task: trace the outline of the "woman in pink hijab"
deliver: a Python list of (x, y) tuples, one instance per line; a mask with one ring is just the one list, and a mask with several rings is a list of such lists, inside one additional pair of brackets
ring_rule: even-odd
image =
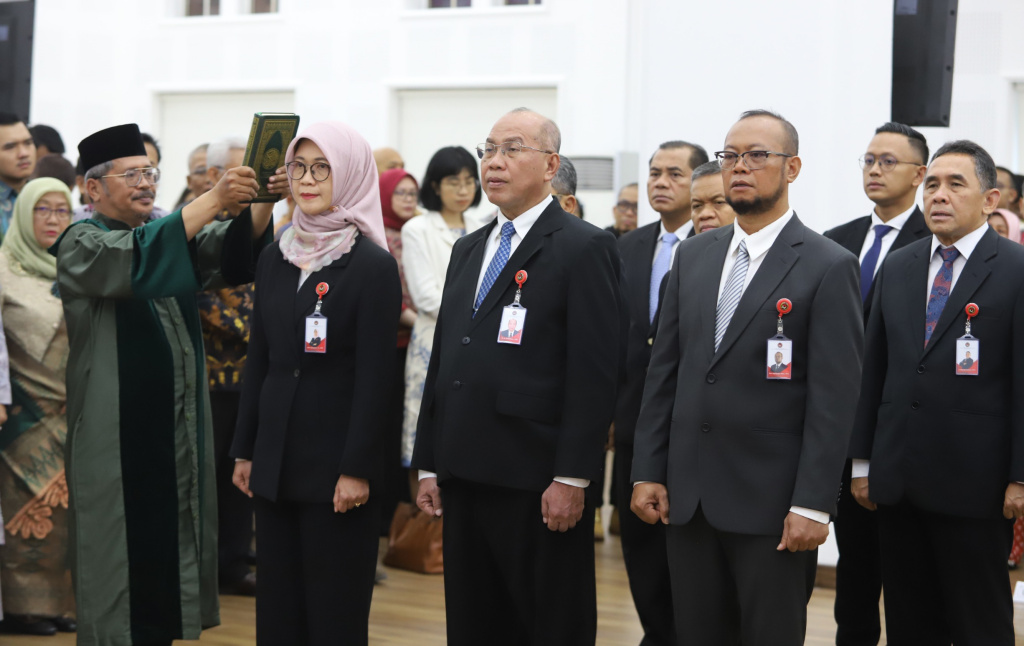
[(231, 453), (237, 460), (233, 482), (254, 501), (259, 560), (256, 600), (257, 644), (366, 644), (378, 544), (380, 504), (379, 486), (380, 440), (388, 420), (395, 342), (402, 298), (397, 264), (386, 248), (376, 168), (369, 144), (352, 128), (337, 122), (322, 122), (303, 130), (288, 148), (285, 162), (296, 207), (289, 230), (261, 255), (256, 274), (254, 310), (237, 427)]
[(1024, 242), (1021, 236), (1021, 225), (1019, 217), (1014, 213), (1006, 209), (996, 209), (988, 218), (989, 225), (1001, 236), (1018, 243)]

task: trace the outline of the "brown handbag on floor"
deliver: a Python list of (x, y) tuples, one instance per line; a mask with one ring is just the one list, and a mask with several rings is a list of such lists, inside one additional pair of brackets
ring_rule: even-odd
[(390, 528), (388, 549), (383, 561), (384, 565), (425, 574), (443, 574), (442, 536), (443, 519), (432, 517), (418, 509), (414, 504), (402, 502), (396, 508)]

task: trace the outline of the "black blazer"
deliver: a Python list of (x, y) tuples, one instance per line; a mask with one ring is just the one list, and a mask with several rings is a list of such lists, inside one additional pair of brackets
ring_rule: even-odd
[(622, 383), (619, 389), (615, 417), (615, 444), (633, 445), (635, 427), (640, 410), (642, 395), (657, 326), (658, 316), (651, 323), (649, 311), (650, 288), (653, 260), (660, 230), (660, 222), (656, 222), (637, 229), (620, 238), (618, 245), (622, 263), (623, 300), (628, 316)]
[[(682, 242), (671, 270), (634, 441), (633, 479), (667, 484), (670, 498), (670, 519), (673, 524), (689, 523), (699, 504), (711, 525), (720, 530), (747, 534), (780, 535), (790, 506), (833, 512), (859, 391), (863, 328), (857, 257), (807, 228), (795, 217), (784, 227), (743, 294), (717, 353), (713, 348), (720, 277), (734, 227), (724, 227)], [(776, 334), (777, 300), (788, 297), (794, 305), (784, 320), (784, 332), (793, 342), (791, 380), (767, 380), (767, 340)]]
[[(946, 304), (927, 347), (924, 340), (931, 238), (923, 239), (888, 257), (876, 278), (873, 308), (868, 326), (862, 391), (851, 446), (851, 458), (871, 459), (869, 478), (871, 501), (891, 506), (904, 500), (929, 511), (972, 518), (1001, 518), (1005, 488), (1010, 481), (1024, 481), (1024, 394), (1020, 381), (1024, 368), (1024, 247), (1002, 238), (990, 229), (984, 234), (968, 260)], [(972, 333), (982, 344), (978, 376), (955, 376), (957, 338), (964, 335), (966, 318), (964, 307), (972, 301), (981, 309), (972, 322)]]
[[(825, 232), (825, 236), (833, 240), (851, 252), (859, 258), (865, 239), (870, 231), (871, 221), (871, 216), (867, 215), (838, 226)], [(931, 233), (926, 224), (920, 208), (915, 206), (914, 210), (903, 227), (901, 228), (888, 253), (890, 253), (924, 237), (930, 237)], [(874, 286), (873, 284), (867, 299), (864, 303), (864, 316), (865, 324), (869, 316)], [(879, 263), (884, 262), (884, 257), (879, 259)]]
[[(374, 479), (380, 463), (379, 443), (391, 412), (387, 409), (394, 362), (394, 341), (401, 309), (401, 289), (396, 262), (389, 253), (361, 235), (350, 252), (308, 277), (299, 289), (300, 270), (285, 260), (277, 243), (262, 254), (257, 269), (252, 324), (232, 456), (253, 460), (250, 489), (264, 498), (312, 502), (331, 502), (339, 475)], [(305, 318), (313, 313), (317, 299), (316, 286), (322, 281), (330, 286), (320, 312), (328, 318), (327, 351), (323, 355), (304, 352)]]
[[(553, 200), (516, 249), (484, 300), (475, 319), (471, 315), (487, 237), (493, 232), (494, 223), (462, 238), (454, 246), (448, 270), (424, 390), (412, 466), (437, 473), (439, 482), (455, 477), (474, 482), (531, 491), (544, 491), (555, 477), (599, 478), (603, 463), (603, 448), (613, 413), (619, 364), (619, 260), (614, 236), (568, 214)], [(503, 306), (511, 305), (517, 287), (512, 277), (520, 268), (529, 272), (520, 303), (529, 310), (520, 345), (497, 344)]]

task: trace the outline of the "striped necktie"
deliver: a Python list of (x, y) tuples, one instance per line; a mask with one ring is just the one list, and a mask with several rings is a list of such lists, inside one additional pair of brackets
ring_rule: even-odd
[(723, 338), (743, 292), (747, 272), (749, 265), (749, 257), (744, 240), (740, 242), (736, 260), (729, 275), (728, 280), (720, 298), (717, 309), (716, 317), (715, 350), (717, 351)]

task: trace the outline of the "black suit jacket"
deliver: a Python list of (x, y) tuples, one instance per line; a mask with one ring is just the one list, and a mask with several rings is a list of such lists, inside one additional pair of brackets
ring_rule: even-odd
[[(452, 478), (531, 491), (544, 491), (555, 477), (599, 478), (603, 463), (603, 448), (613, 413), (618, 372), (620, 319), (618, 282), (619, 262), (614, 236), (568, 214), (552, 200), (515, 251), (484, 300), (475, 319), (471, 316), (487, 238), (493, 232), (494, 223), (462, 238), (454, 246), (446, 280), (424, 390), (412, 466), (437, 473), (439, 482)], [(529, 272), (520, 303), (530, 312), (518, 346), (496, 343), (503, 307), (512, 303), (516, 288), (513, 277), (520, 268)]]
[[(838, 226), (825, 232), (825, 236), (833, 240), (851, 252), (859, 258), (865, 239), (869, 234), (871, 223), (871, 216), (867, 215)], [(895, 251), (917, 240), (931, 235), (920, 208), (916, 207), (900, 230), (888, 253)], [(864, 318), (866, 322), (870, 313), (870, 307), (874, 286), (870, 290), (867, 300), (864, 304)], [(880, 258), (879, 263), (883, 262), (885, 258)]]
[(657, 326), (658, 316), (651, 322), (649, 313), (650, 285), (654, 255), (660, 231), (660, 221), (644, 226), (620, 238), (618, 245), (622, 263), (623, 302), (628, 315), (622, 383), (619, 390), (615, 416), (615, 444), (633, 444), (637, 419), (639, 415), (643, 390)]
[[(232, 456), (253, 460), (250, 489), (264, 498), (320, 502), (331, 502), (339, 475), (372, 479), (378, 475), (380, 441), (391, 413), (388, 409), (394, 358), (394, 343), (401, 307), (401, 286), (396, 262), (387, 251), (361, 235), (351, 251), (311, 276), (299, 287), (300, 270), (284, 259), (277, 242), (261, 256), (256, 275), (253, 318)], [(327, 351), (322, 354), (304, 352), (305, 318), (313, 313), (317, 299), (316, 286), (323, 281), (330, 287), (323, 300), (321, 313), (328, 318)]]
[[(871, 459), (869, 478), (871, 500), (889, 506), (904, 500), (929, 511), (973, 518), (1000, 518), (1007, 483), (1024, 480), (1024, 400), (1020, 382), (1024, 366), (1024, 247), (999, 237), (991, 228), (984, 234), (968, 260), (946, 304), (926, 348), (924, 338), (931, 239), (923, 239), (888, 257), (876, 278), (874, 301), (868, 325), (862, 393), (851, 444), (851, 458)], [(972, 301), (981, 309), (972, 322), (972, 332), (984, 349), (984, 363), (977, 376), (955, 376), (956, 339), (965, 333), (965, 306)]]
[[(734, 228), (728, 226), (682, 242), (669, 278), (634, 442), (633, 479), (667, 484), (672, 524), (689, 523), (699, 504), (711, 525), (720, 530), (747, 534), (780, 535), (790, 506), (799, 506), (826, 512), (833, 512), (859, 389), (863, 328), (857, 257), (807, 228), (795, 217), (784, 227), (743, 294), (717, 353), (714, 348), (717, 301), (722, 269)], [(776, 334), (777, 300), (788, 297), (794, 305), (784, 321), (784, 332), (793, 342), (791, 380), (768, 380), (766, 373), (767, 340)]]

